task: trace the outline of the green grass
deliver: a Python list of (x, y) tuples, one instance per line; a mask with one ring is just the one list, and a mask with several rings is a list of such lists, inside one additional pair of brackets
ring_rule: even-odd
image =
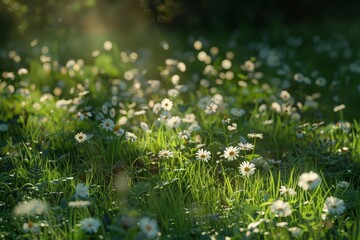
[[(201, 50), (210, 55), (211, 42), (203, 41), (204, 48), (197, 50), (191, 44), (179, 47), (178, 51), (165, 51), (159, 47), (151, 50), (161, 52), (154, 62), (139, 52), (136, 59), (129, 60), (131, 51), (123, 50), (114, 41), (112, 50), (99, 49), (99, 56), (71, 62), (60, 60), (57, 52), (41, 53), (41, 42), (28, 57), (26, 64), (15, 67), (13, 79), (5, 72), (0, 82), (0, 123), (4, 127), (0, 134), (1, 157), (0, 162), (0, 237), (6, 239), (144, 239), (147, 235), (139, 224), (146, 216), (157, 221), (158, 239), (291, 239), (295, 226), (302, 232), (298, 239), (359, 239), (359, 120), (353, 104), (359, 100), (357, 77), (359, 73), (348, 67), (356, 62), (357, 45), (351, 44), (339, 33), (318, 41), (306, 36), (300, 46), (289, 44), (294, 38), (279, 36), (277, 48), (265, 41), (238, 42), (239, 48), (229, 48), (225, 43), (217, 45), (220, 54), (209, 57), (212, 61), (205, 63), (196, 58)], [(33, 199), (47, 201), (47, 211), (41, 214), (33, 214), (23, 206), (23, 214), (16, 214), (19, 203)], [(171, 123), (171, 116), (166, 120), (152, 107), (166, 98), (171, 99), (173, 106), (169, 113), (182, 119), (180, 124)], [(298, 184), (301, 174), (311, 171), (317, 173), (321, 179), (320, 185), (311, 190), (303, 190)], [(338, 214), (325, 214), (323, 209), (326, 199), (331, 196), (343, 199), (346, 208)], [(235, 160), (229, 162), (223, 155), (227, 147), (237, 145), (241, 140), (254, 144), (253, 150), (240, 150)], [(119, 136), (101, 127), (102, 121), (107, 118), (112, 119), (117, 127), (138, 137), (132, 142), (126, 134)], [(278, 198), (290, 204), (292, 213), (277, 217), (271, 209)], [(83, 220), (90, 217), (100, 220), (100, 225), (96, 233), (88, 233), (81, 225)], [(245, 177), (239, 171), (239, 165), (245, 161), (255, 164), (255, 174)], [(211, 159), (205, 163), (196, 159), (198, 148), (211, 151)], [(79, 183), (85, 183), (90, 193), (80, 197), (75, 191)], [(90, 205), (76, 208), (68, 205), (80, 200), (89, 201)], [(85, 142), (77, 142), (74, 137), (79, 131), (88, 135)], [(255, 64), (255, 71), (247, 71), (242, 65), (248, 60)], [(293, 80), (297, 72), (310, 79), (308, 83)], [(280, 193), (282, 185), (297, 191), (294, 195)], [(30, 232), (24, 231), (23, 224), (40, 224)], [(225, 57), (232, 61), (232, 65), (228, 70), (221, 66)], [(333, 108), (344, 102), (347, 108), (334, 113)], [(206, 114), (211, 102), (218, 105), (212, 114)], [(263, 139), (247, 137), (249, 133), (263, 133)], [(147, 80), (159, 79), (160, 86), (156, 89)], [(163, 150), (169, 150), (173, 155), (167, 158), (158, 154)], [(28, 73), (20, 75), (16, 72), (21, 67), (27, 67)], [(326, 79), (325, 85), (315, 83), (318, 76)], [(77, 114), (91, 112), (88, 118), (80, 119)], [(176, 66), (177, 62), (184, 62), (186, 70)], [(349, 184), (344, 188), (337, 186), (342, 180)], [(204, 72), (205, 67), (213, 69), (214, 75)], [(225, 79), (226, 73), (233, 73), (233, 79)], [(141, 127), (142, 121), (148, 125), (149, 131)], [(343, 54), (349, 49), (354, 53), (350, 56)], [(233, 51), (234, 58), (229, 57), (229, 51)], [(51, 57), (41, 63), (44, 56)], [(177, 60), (173, 64), (165, 59)], [(228, 129), (235, 124), (237, 129)]]

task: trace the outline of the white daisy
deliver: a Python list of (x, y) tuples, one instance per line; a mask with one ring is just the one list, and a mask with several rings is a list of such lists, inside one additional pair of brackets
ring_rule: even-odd
[(320, 176), (312, 171), (308, 172), (310, 173), (304, 173), (300, 176), (298, 184), (298, 186), (304, 189), (305, 190), (310, 190), (315, 188), (320, 184), (321, 180)]
[(287, 194), (291, 196), (292, 196), (296, 194), (296, 191), (295, 190), (291, 188), (287, 188), (286, 186), (281, 186), (280, 190), (278, 191), (280, 191), (280, 195)]
[(87, 186), (83, 183), (79, 183), (79, 185), (78, 183), (75, 189), (75, 197), (87, 198), (89, 194), (89, 187)]
[(341, 181), (337, 183), (336, 188), (347, 188), (351, 185), (346, 181)]
[(239, 158), (239, 149), (236, 145), (235, 147), (231, 146), (230, 147), (226, 147), (225, 151), (224, 152), (223, 157), (230, 161), (235, 160), (238, 156)]
[(160, 158), (167, 158), (167, 159), (172, 157), (173, 155), (173, 153), (169, 150), (161, 150), (158, 155), (159, 155)]
[(275, 200), (270, 207), (270, 211), (278, 217), (286, 217), (290, 215), (291, 215), (292, 211), (291, 205), (288, 203), (281, 200)]
[(212, 102), (213, 103), (208, 104), (205, 109), (205, 113), (209, 115), (215, 113), (217, 111), (218, 105)]
[(100, 225), (100, 221), (94, 218), (86, 218), (82, 220), (80, 224), (81, 224), (81, 227), (85, 232), (90, 233), (96, 233), (101, 224)]
[(198, 151), (196, 153), (196, 159), (201, 161), (208, 162), (210, 160), (211, 156), (211, 152), (203, 149), (198, 149)]
[(337, 215), (341, 215), (345, 210), (345, 205), (343, 200), (332, 196), (328, 197), (327, 197), (325, 202), (324, 204), (323, 211), (332, 214)]
[(254, 149), (254, 145), (250, 143), (246, 142), (247, 143), (240, 142), (238, 145), (240, 150), (250, 151)]
[(33, 199), (28, 201), (23, 201), (17, 204), (14, 208), (13, 213), (15, 216), (36, 215), (41, 215), (47, 212), (48, 210), (48, 204), (44, 201), (37, 199)]
[(112, 120), (108, 118), (107, 119), (103, 119), (100, 125), (100, 127), (108, 131), (112, 131), (115, 125), (113, 120)]
[(254, 164), (247, 162), (249, 161), (246, 161), (242, 162), (242, 163), (239, 168), (240, 173), (245, 177), (248, 177), (254, 174), (255, 173), (255, 169), (256, 169)]
[(263, 134), (261, 133), (250, 133), (246, 136), (249, 138), (256, 138), (263, 139)]
[(161, 103), (161, 107), (164, 109), (162, 110), (169, 111), (171, 110), (173, 106), (173, 102), (167, 98), (163, 99)]
[(74, 137), (77, 142), (81, 143), (86, 141), (87, 139), (87, 135), (85, 133), (81, 132), (78, 133), (74, 136), (76, 137)]
[(40, 228), (39, 224), (31, 222), (31, 221), (24, 223), (23, 226), (23, 230), (25, 233), (29, 232), (33, 233), (37, 233), (40, 232)]
[(178, 127), (181, 123), (182, 119), (178, 116), (173, 116), (167, 120), (167, 123), (168, 127), (173, 128), (174, 128)]
[(288, 228), (288, 230), (292, 235), (292, 237), (296, 237), (300, 236), (303, 232), (303, 230), (301, 228), (297, 227), (290, 227), (292, 228)]
[(158, 224), (157, 224), (156, 220), (152, 219), (148, 217), (142, 217), (139, 221), (139, 225), (141, 232), (145, 234), (147, 238), (155, 238), (159, 232)]
[(130, 132), (126, 132), (125, 135), (126, 140), (128, 141), (132, 141), (132, 142), (136, 141), (137, 137), (136, 135)]
[(154, 113), (157, 114), (158, 114), (161, 109), (161, 104), (159, 103), (155, 104), (154, 104), (153, 108), (152, 108)]

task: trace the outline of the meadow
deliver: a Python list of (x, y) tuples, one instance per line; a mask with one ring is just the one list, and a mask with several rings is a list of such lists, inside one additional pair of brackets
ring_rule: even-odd
[(5, 239), (284, 239), (360, 239), (359, 149), (359, 116), (357, 106), (360, 99), (360, 75), (359, 48), (339, 32), (323, 36), (313, 35), (306, 38), (296, 35), (281, 37), (275, 45), (267, 36), (244, 43), (235, 34), (215, 43), (209, 38), (191, 35), (180, 48), (172, 38), (159, 41), (153, 48), (125, 49), (115, 40), (105, 40), (95, 49), (82, 49), (89, 58), (76, 58), (67, 53), (67, 60), (60, 54), (59, 45), (52, 45), (37, 39), (30, 41), (24, 51), (4, 50), (1, 55), (8, 68), (0, 74), (0, 238)]

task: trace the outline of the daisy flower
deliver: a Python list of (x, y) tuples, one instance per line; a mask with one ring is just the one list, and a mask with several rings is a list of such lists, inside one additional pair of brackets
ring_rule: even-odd
[(227, 159), (229, 161), (235, 160), (238, 156), (239, 158), (239, 149), (236, 145), (235, 147), (231, 146), (230, 147), (226, 147), (225, 151), (224, 152), (223, 157)]
[(33, 216), (37, 215), (41, 215), (47, 212), (48, 210), (48, 204), (44, 201), (38, 199), (34, 199), (27, 201), (23, 201), (17, 204), (14, 209), (12, 213), (16, 216), (24, 216), (29, 215)]
[(3, 123), (0, 123), (0, 132), (4, 132), (8, 131), (9, 128), (7, 124)]
[(281, 186), (280, 190), (278, 191), (280, 191), (280, 195), (287, 194), (291, 196), (292, 196), (296, 194), (296, 191), (295, 190), (291, 188), (287, 188), (286, 186)]
[(87, 186), (83, 183), (79, 183), (79, 185), (78, 183), (75, 189), (75, 197), (79, 197), (84, 198), (88, 197), (89, 193), (89, 187)]
[(229, 124), (231, 120), (231, 119), (226, 116), (224, 116), (222, 120), (222, 124)]
[(74, 138), (75, 138), (75, 140), (79, 143), (85, 142), (87, 139), (87, 135), (82, 132), (80, 132), (76, 134)]
[(158, 155), (159, 155), (160, 158), (167, 158), (167, 159), (172, 157), (173, 155), (173, 153), (169, 150), (161, 150)]
[(151, 129), (150, 131), (148, 124), (144, 122), (140, 122), (140, 125), (141, 129), (147, 133), (151, 133)]
[(167, 120), (167, 124), (170, 128), (174, 128), (178, 127), (181, 123), (182, 118), (181, 120), (181, 118), (177, 116), (175, 116), (171, 117), (171, 118)]
[(161, 105), (162, 104), (158, 103), (154, 105), (153, 108), (152, 107), (154, 113), (157, 114), (158, 114), (161, 109)]
[(123, 135), (124, 133), (125, 135), (125, 130), (122, 129), (118, 126), (114, 126), (112, 131), (113, 131), (114, 134), (119, 137)]
[(80, 224), (81, 224), (81, 227), (85, 232), (90, 233), (96, 233), (101, 224), (100, 225), (100, 221), (94, 218), (86, 218), (82, 220)]
[(347, 188), (351, 185), (346, 181), (341, 181), (337, 183), (336, 188)]
[(211, 156), (211, 152), (203, 149), (199, 149), (196, 153), (196, 159), (200, 161), (208, 162), (210, 160)]
[(263, 134), (261, 133), (250, 133), (246, 136), (249, 138), (256, 138), (263, 139)]
[(292, 235), (292, 237), (296, 237), (300, 236), (303, 232), (303, 230), (301, 228), (297, 227), (290, 227), (292, 228), (288, 228), (288, 230)]
[(270, 211), (278, 217), (286, 217), (290, 215), (291, 215), (292, 211), (291, 205), (288, 203), (281, 200), (275, 200), (270, 207)]
[(107, 119), (103, 119), (100, 125), (100, 127), (108, 131), (112, 131), (115, 126), (114, 121), (108, 118)]
[(325, 202), (324, 204), (323, 211), (328, 213), (336, 215), (341, 215), (344, 211), (345, 209), (345, 205), (343, 200), (332, 196), (328, 197), (327, 197)]
[(148, 217), (142, 217), (139, 221), (139, 225), (141, 232), (145, 234), (147, 238), (155, 238), (159, 232), (159, 229), (156, 220), (152, 219)]
[(178, 135), (180, 139), (184, 139), (185, 140), (189, 138), (191, 134), (191, 131), (187, 130), (182, 130), (184, 131), (180, 131), (178, 134)]
[(240, 173), (245, 177), (248, 177), (254, 174), (255, 173), (255, 169), (256, 169), (254, 164), (247, 162), (249, 161), (246, 161), (242, 162), (242, 163), (239, 168)]
[(136, 135), (130, 132), (126, 132), (125, 135), (126, 140), (134, 142), (135, 140), (136, 142), (137, 136)]
[(218, 107), (218, 105), (214, 103), (210, 103), (210, 104), (206, 106), (205, 111), (205, 113), (209, 115), (215, 113)]
[(240, 142), (238, 145), (240, 150), (242, 150), (249, 151), (254, 149), (254, 145), (250, 143), (246, 142), (247, 143)]
[(299, 179), (298, 186), (304, 189), (305, 190), (310, 190), (315, 188), (320, 184), (321, 180), (320, 176), (312, 171), (308, 172), (310, 173), (305, 173), (301, 174), (300, 178)]
[(237, 128), (237, 124), (236, 123), (232, 123), (232, 125), (230, 125), (226, 128), (230, 131), (235, 131)]
[(69, 207), (79, 208), (88, 206), (90, 205), (90, 201), (78, 200), (76, 201), (70, 201), (68, 204)]
[(25, 233), (29, 232), (33, 233), (37, 233), (40, 232), (40, 228), (39, 224), (31, 222), (31, 221), (24, 223), (23, 226), (23, 230)]
[(161, 103), (161, 107), (166, 111), (170, 111), (171, 110), (173, 106), (173, 102), (167, 98), (163, 99)]

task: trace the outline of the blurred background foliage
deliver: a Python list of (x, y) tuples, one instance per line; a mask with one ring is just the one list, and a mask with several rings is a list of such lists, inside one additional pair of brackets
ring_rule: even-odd
[(114, 32), (129, 33), (143, 31), (151, 26), (163, 27), (173, 31), (193, 31), (197, 30), (206, 31), (218, 30), (225, 31), (231, 31), (245, 26), (257, 29), (279, 24), (312, 23), (328, 21), (351, 21), (359, 19), (360, 2), (356, 0), (341, 1), (335, 0), (300, 0), (296, 1), (276, 0), (265, 1), (261, 0), (225, 0), (221, 1), (209, 0), (103, 0), (65, 0), (61, 1), (51, 0), (0, 0), (0, 23), (2, 27), (2, 33), (1, 44), (5, 43), (16, 36), (27, 36), (31, 34), (43, 34), (60, 38), (75, 34), (101, 34)]

